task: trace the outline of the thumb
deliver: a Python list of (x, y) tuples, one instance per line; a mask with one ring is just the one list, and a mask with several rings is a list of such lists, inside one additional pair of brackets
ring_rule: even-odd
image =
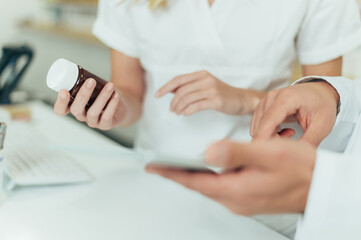
[(334, 121), (330, 120), (333, 118), (328, 117), (316, 117), (310, 124), (306, 129), (302, 126), (302, 127), (305, 131), (300, 140), (305, 141), (311, 144), (315, 147), (318, 147), (323, 140), (329, 135), (332, 130), (334, 125)]
[(213, 166), (231, 169), (239, 168), (248, 166), (261, 167), (265, 167), (269, 165), (269, 163), (267, 160), (267, 151), (263, 151), (263, 149), (266, 149), (268, 142), (266, 141), (254, 141), (250, 143), (242, 143), (232, 142), (228, 140), (224, 140), (214, 144), (207, 149), (205, 154), (206, 162)]

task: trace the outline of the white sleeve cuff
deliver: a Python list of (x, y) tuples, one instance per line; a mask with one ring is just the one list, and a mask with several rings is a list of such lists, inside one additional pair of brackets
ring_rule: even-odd
[(339, 94), (340, 98), (341, 107), (340, 108), (340, 113), (338, 114), (337, 121), (341, 121), (350, 123), (354, 124), (357, 122), (360, 110), (359, 111), (360, 107), (357, 100), (357, 91), (355, 91), (355, 84), (354, 80), (352, 80), (342, 77), (335, 77), (313, 76), (302, 78), (293, 83), (293, 85), (296, 84), (304, 83), (313, 79), (320, 79), (324, 80), (333, 86)]
[(293, 84), (303, 83), (309, 81), (313, 79), (321, 79), (326, 81), (330, 84), (336, 89), (340, 96), (340, 101), (341, 105), (339, 114), (337, 116), (335, 124), (332, 131), (329, 136), (322, 141), (320, 148), (330, 150), (334, 152), (344, 152), (347, 147), (360, 113), (360, 105), (356, 99), (357, 95), (357, 91), (355, 87), (355, 82), (351, 80), (341, 77), (326, 77), (313, 76), (309, 77), (303, 78)]

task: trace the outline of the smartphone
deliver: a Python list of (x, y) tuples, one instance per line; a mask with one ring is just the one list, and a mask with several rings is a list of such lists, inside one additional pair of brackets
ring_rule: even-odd
[(149, 159), (148, 164), (155, 166), (157, 166), (167, 168), (179, 169), (188, 171), (207, 172), (215, 172), (214, 170), (205, 163), (203, 159), (199, 158), (200, 159), (194, 159), (178, 157), (162, 155), (156, 155), (154, 156), (153, 156)]

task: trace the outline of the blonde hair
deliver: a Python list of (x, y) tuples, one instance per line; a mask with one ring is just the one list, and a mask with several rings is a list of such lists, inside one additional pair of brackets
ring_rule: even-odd
[(167, 0), (149, 0), (149, 7), (150, 9), (154, 9), (158, 7), (164, 7), (166, 6)]
[[(149, 3), (149, 8), (153, 10), (159, 7), (166, 7), (167, 3), (167, 0), (147, 0)], [(120, 1), (117, 5), (119, 5), (123, 3), (128, 0), (124, 0)], [(140, 0), (136, 0), (134, 1), (138, 1)]]

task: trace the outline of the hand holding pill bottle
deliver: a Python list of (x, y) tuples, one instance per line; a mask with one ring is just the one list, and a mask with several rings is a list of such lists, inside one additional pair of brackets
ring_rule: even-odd
[(47, 76), (47, 86), (58, 93), (58, 98), (56, 102), (55, 101), (54, 112), (61, 117), (70, 113), (79, 121), (87, 123), (89, 127), (96, 128), (103, 130), (108, 130), (118, 126), (125, 117), (129, 108), (126, 104), (120, 91), (114, 87), (113, 83), (108, 82), (96, 75), (86, 70), (80, 66), (67, 60), (61, 58), (54, 62), (51, 66)]
[(97, 82), (94, 90), (87, 104), (86, 108), (88, 108), (92, 105), (103, 88), (108, 82), (94, 74), (93, 74), (81, 67), (65, 59), (61, 58), (54, 62), (51, 67), (48, 73), (47, 78), (47, 83), (48, 87), (58, 92), (63, 89), (68, 90), (71, 97), (70, 104), (73, 102), (80, 89), (86, 81), (88, 79), (93, 79)]

